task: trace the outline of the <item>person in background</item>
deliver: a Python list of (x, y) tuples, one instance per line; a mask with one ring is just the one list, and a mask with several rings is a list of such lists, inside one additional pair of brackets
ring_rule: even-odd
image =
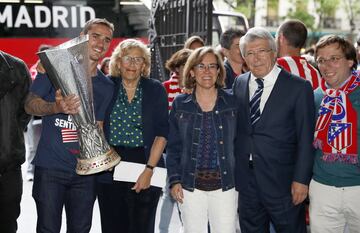
[(0, 51), (0, 149), (0, 233), (15, 233), (17, 230), (17, 219), (20, 214), (20, 205), (22, 194), (22, 185), (23, 183), (21, 171), (21, 165), (25, 160), (25, 150), (23, 132), (31, 117), (25, 113), (24, 107), (25, 99), (28, 93), (31, 82), (30, 74), (24, 62), (18, 58), (4, 52)]
[(124, 161), (143, 164), (143, 171), (135, 182), (125, 182), (113, 180), (113, 171), (107, 171), (99, 174), (97, 183), (98, 189), (98, 199), (100, 211), (102, 231), (104, 233), (130, 232), (135, 233), (153, 233), (157, 206), (162, 190), (157, 187), (149, 187), (155, 166), (165, 167), (162, 155), (165, 147), (168, 134), (168, 104), (165, 88), (157, 80), (149, 78), (150, 70), (150, 54), (145, 44), (140, 41), (132, 39), (127, 39), (118, 44), (111, 56), (110, 67), (110, 74), (114, 84), (114, 93), (110, 104), (108, 108), (104, 124), (104, 131), (107, 141), (118, 153)]
[[(166, 63), (166, 67), (169, 71), (171, 76), (169, 80), (162, 82), (165, 88), (168, 96), (168, 108), (170, 112), (172, 104), (176, 96), (182, 93), (183, 87), (184, 89), (183, 82), (183, 74), (184, 66), (188, 58), (193, 51), (189, 49), (181, 49), (172, 55)], [(176, 201), (171, 197), (170, 192), (169, 186), (167, 185), (163, 193), (161, 210), (159, 228), (159, 233), (168, 233), (169, 229), (169, 225), (171, 220), (174, 207)], [(166, 154), (164, 154), (165, 164), (166, 162)]]
[(170, 129), (167, 150), (167, 167), (172, 196), (179, 204), (185, 233), (205, 233), (208, 229), (208, 221), (212, 233), (235, 233), (237, 217), (237, 193), (234, 187), (235, 183), (234, 178), (234, 140), (236, 133), (236, 122), (237, 108), (234, 97), (223, 90), (225, 75), (225, 71), (221, 57), (212, 47), (202, 47), (197, 49), (189, 56), (184, 68), (184, 87), (194, 91), (189, 94), (181, 94), (175, 98), (169, 118)]
[(108, 75), (110, 73), (109, 66), (110, 61), (110, 57), (105, 57), (101, 62), (100, 66), (100, 70), (106, 75)]
[[(277, 62), (282, 68), (291, 73), (302, 78), (307, 80), (311, 83), (314, 91), (318, 87), (321, 79), (320, 73), (311, 63), (313, 56), (307, 55), (300, 56), (301, 49), (305, 46), (307, 35), (307, 29), (303, 22), (299, 20), (287, 20), (280, 25), (277, 31), (276, 40), (278, 48), (278, 55)], [(308, 198), (306, 201), (306, 216), (308, 216)]]
[(184, 48), (192, 50), (195, 50), (196, 48), (203, 47), (205, 44), (204, 40), (199, 36), (194, 35), (194, 36), (189, 37), (185, 42), (184, 44)]
[(183, 84), (183, 72), (184, 66), (186, 62), (192, 51), (193, 50), (187, 49), (181, 49), (172, 55), (169, 60), (168, 59), (165, 66), (169, 70), (170, 74), (170, 79), (164, 82), (163, 83), (164, 86), (168, 95), (169, 110), (170, 112), (171, 108), (174, 98), (181, 93), (184, 87)]
[[(96, 196), (96, 175), (79, 176), (75, 172), (77, 158), (80, 149), (76, 130), (71, 115), (79, 112), (80, 101), (78, 96), (70, 95), (63, 97), (60, 90), (56, 90), (45, 73), (39, 72), (31, 87), (30, 92), (26, 99), (25, 108), (28, 114), (42, 116), (42, 132), (36, 155), (33, 162), (35, 166), (33, 190), (32, 194), (36, 204), (37, 214), (37, 233), (48, 232), (57, 233), (61, 230), (62, 211), (65, 206), (67, 220), (67, 232), (78, 233), (85, 233), (90, 231), (92, 221), (93, 207)], [(86, 23), (80, 35), (89, 35), (88, 47), (89, 57), (89, 69), (93, 86), (95, 117), (101, 128), (105, 115), (105, 110), (111, 99), (113, 88), (113, 84), (97, 67), (99, 61), (106, 53), (110, 45), (114, 29), (113, 25), (105, 19), (93, 18)], [(38, 71), (44, 71), (40, 65)]]
[[(34, 81), (34, 79), (35, 79), (38, 72), (37, 69), (38, 65), (40, 62), (40, 60), (37, 60), (37, 62), (31, 66), (29, 70), (31, 75), (32, 81)], [(53, 47), (52, 45), (42, 44), (41, 44), (38, 49), (38, 52), (41, 52)]]
[(314, 58), (314, 46), (316, 45), (312, 45), (311, 47), (306, 48), (302, 55), (301, 56), (305, 58), (307, 62), (313, 66), (318, 72), (318, 68)]
[(312, 88), (310, 82), (289, 73), (276, 65), (277, 46), (273, 37), (265, 28), (255, 27), (248, 30), (246, 34), (240, 39), (240, 50), (250, 71), (236, 78), (233, 88), (239, 110), (237, 117), (238, 126), (235, 130), (237, 133), (235, 141), (235, 173), (236, 187), (239, 192), (239, 209), (240, 227), (242, 233), (268, 232), (270, 219), (273, 224), (277, 233), (306, 233), (304, 201), (307, 196), (309, 183), (312, 175), (313, 157), (313, 149), (312, 145), (314, 129), (315, 109)]
[(304, 55), (308, 55), (312, 57), (314, 56), (315, 47), (314, 49), (315, 45), (313, 45), (309, 46), (309, 47), (305, 49), (304, 54)]
[(278, 55), (277, 63), (287, 71), (302, 78), (308, 80), (312, 85), (314, 91), (319, 85), (321, 77), (317, 69), (310, 64), (306, 59), (300, 55), (300, 50), (304, 47), (307, 37), (307, 29), (305, 25), (301, 21), (297, 20), (287, 20), (279, 26), (276, 35), (276, 40), (278, 48)]
[(318, 41), (315, 48), (315, 57), (322, 76), (320, 86), (315, 92), (315, 104), (318, 111), (314, 138), (314, 145), (316, 149), (314, 168), (309, 190), (310, 206), (310, 227), (311, 233), (343, 233), (346, 225), (349, 233), (358, 233), (360, 229), (360, 202), (358, 198), (360, 194), (359, 142), (360, 128), (359, 122), (360, 110), (360, 74), (356, 69), (357, 65), (356, 50), (350, 42), (336, 35), (327, 35)]
[(240, 38), (246, 33), (240, 29), (230, 28), (221, 34), (220, 39), (220, 44), (225, 57), (226, 57), (224, 64), (226, 71), (225, 88), (228, 89), (232, 88), (233, 83), (236, 77), (242, 73), (246, 72), (247, 68), (246, 69), (246, 64), (242, 56), (240, 51), (239, 44)]
[[(24, 133), (26, 152), (27, 169), (26, 170), (26, 179), (29, 181), (33, 181), (34, 173), (34, 166), (32, 162), (35, 156), (38, 144), (40, 139), (42, 126), (41, 123), (41, 117), (36, 116), (32, 116), (32, 117), (29, 123), (28, 123), (26, 132)], [(29, 69), (31, 74), (32, 82), (34, 81), (37, 74), (38, 73), (36, 69), (40, 61), (39, 59), (33, 66)], [(54, 46), (43, 44), (39, 46), (38, 52), (41, 52), (53, 47)]]
[(215, 48), (216, 52), (219, 53), (219, 54), (224, 62), (225, 58), (225, 55), (222, 47), (219, 43)]

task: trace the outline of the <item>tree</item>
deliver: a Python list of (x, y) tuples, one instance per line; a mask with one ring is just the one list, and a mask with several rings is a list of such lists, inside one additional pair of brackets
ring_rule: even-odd
[(297, 19), (301, 21), (305, 24), (307, 28), (311, 29), (312, 31), (315, 29), (314, 25), (315, 21), (315, 17), (313, 15), (309, 14), (307, 9), (308, 1), (306, 0), (293, 0), (292, 2), (295, 7), (295, 9), (291, 9), (288, 13), (286, 18)]
[(256, 0), (224, 0), (225, 3), (233, 9), (238, 12), (240, 12), (244, 14), (248, 19), (249, 23), (249, 26), (252, 27), (254, 26), (255, 16), (255, 8)]
[(317, 13), (319, 17), (319, 23), (317, 28), (321, 30), (323, 27), (323, 23), (325, 18), (330, 17), (334, 17), (335, 15), (335, 13), (339, 5), (339, 0), (314, 0), (315, 8)]
[(356, 30), (355, 23), (355, 16), (360, 14), (360, 5), (358, 4), (358, 0), (344, 0), (345, 10), (347, 12), (350, 26), (350, 34), (351, 40), (354, 38), (355, 34), (355, 28)]

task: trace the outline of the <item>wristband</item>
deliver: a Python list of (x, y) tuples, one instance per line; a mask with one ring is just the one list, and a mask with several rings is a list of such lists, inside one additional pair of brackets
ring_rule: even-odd
[(146, 163), (146, 168), (150, 168), (148, 169), (153, 170), (154, 168), (154, 166), (147, 164)]

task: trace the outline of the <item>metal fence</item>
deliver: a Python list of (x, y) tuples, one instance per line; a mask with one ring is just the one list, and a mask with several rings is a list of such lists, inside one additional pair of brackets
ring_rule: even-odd
[(185, 40), (194, 34), (204, 38), (205, 44), (210, 45), (212, 41), (212, 0), (153, 0), (149, 23), (150, 30), (149, 33), (149, 40), (152, 57), (151, 72), (151, 77), (163, 81), (167, 80), (169, 75), (164, 66), (167, 59), (169, 59), (172, 54), (183, 48)]

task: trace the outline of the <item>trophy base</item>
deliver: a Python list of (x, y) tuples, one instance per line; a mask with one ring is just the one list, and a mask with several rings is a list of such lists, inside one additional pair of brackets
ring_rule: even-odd
[(76, 173), (79, 175), (89, 175), (101, 172), (109, 169), (115, 166), (119, 163), (121, 159), (119, 155), (112, 149), (100, 156), (89, 159), (78, 159), (77, 165), (76, 168)]

